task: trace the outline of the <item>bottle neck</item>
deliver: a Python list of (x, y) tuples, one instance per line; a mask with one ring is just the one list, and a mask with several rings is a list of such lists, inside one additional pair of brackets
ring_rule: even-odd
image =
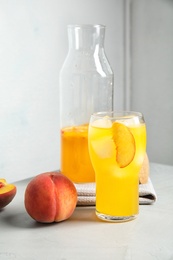
[(101, 25), (69, 25), (68, 28), (68, 35), (69, 45), (69, 49), (82, 50), (95, 51), (95, 49), (103, 48), (104, 44), (105, 28), (105, 26)]

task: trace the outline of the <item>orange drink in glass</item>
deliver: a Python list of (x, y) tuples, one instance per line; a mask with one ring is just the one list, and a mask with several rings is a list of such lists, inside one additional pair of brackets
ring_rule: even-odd
[(102, 113), (96, 113), (91, 116), (89, 128), (89, 153), (96, 177), (96, 214), (100, 219), (117, 222), (127, 221), (133, 219), (138, 215), (139, 207), (139, 172), (142, 165), (146, 149), (146, 127), (142, 114), (137, 112), (104, 112)]

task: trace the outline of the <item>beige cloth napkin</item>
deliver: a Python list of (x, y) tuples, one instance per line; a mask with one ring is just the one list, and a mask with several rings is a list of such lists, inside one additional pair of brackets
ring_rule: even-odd
[[(80, 206), (94, 206), (95, 204), (95, 189), (96, 191), (95, 183), (90, 183), (76, 184), (75, 182), (75, 186), (77, 190), (78, 196), (78, 200), (77, 205)], [(149, 178), (147, 183), (145, 184), (140, 184), (139, 187), (139, 204), (150, 204), (154, 203), (157, 199), (157, 196), (154, 188), (150, 178)]]

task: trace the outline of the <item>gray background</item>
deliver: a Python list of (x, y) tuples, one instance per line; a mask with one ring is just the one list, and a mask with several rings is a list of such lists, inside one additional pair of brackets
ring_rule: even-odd
[(81, 23), (100, 24), (106, 25), (105, 50), (115, 75), (115, 109), (131, 109), (143, 112), (147, 123), (148, 139), (147, 151), (151, 161), (159, 163), (172, 164), (173, 144), (172, 138), (173, 128), (173, 41), (173, 0), (153, 0), (149, 1), (143, 0), (62, 0), (42, 0), (28, 1), (18, 0), (14, 1), (0, 0), (0, 7), (0, 176), (6, 178), (9, 182), (26, 178), (42, 172), (58, 169), (59, 165), (59, 100), (58, 83), (59, 71), (68, 51), (67, 30), (67, 24)]

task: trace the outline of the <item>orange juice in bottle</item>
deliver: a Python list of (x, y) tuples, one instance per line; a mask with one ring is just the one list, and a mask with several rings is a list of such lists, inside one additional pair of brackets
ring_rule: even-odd
[(90, 160), (88, 148), (88, 124), (83, 125), (68, 127), (61, 129), (61, 169), (62, 173), (72, 180), (72, 181), (77, 183), (84, 182), (94, 182), (95, 180), (95, 174)]

